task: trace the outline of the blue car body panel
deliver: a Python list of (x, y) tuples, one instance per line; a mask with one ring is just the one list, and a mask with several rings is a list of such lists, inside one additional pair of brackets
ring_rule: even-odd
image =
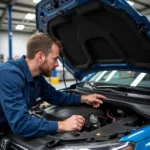
[(131, 142), (137, 143), (149, 138), (150, 138), (150, 133), (149, 135), (150, 131), (150, 125), (147, 126), (138, 130), (134, 129), (136, 130), (134, 131), (130, 134), (120, 139), (119, 141), (122, 142), (133, 141)]
[(137, 143), (134, 149), (137, 150), (150, 150), (150, 138), (148, 138), (144, 140)]
[(150, 150), (150, 125), (147, 126), (136, 131), (136, 129), (130, 134), (120, 139), (119, 142), (126, 142), (130, 141), (131, 142), (136, 143), (135, 148), (133, 149), (138, 150)]

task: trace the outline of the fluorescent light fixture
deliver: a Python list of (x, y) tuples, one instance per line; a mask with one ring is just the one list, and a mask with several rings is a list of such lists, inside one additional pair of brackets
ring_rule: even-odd
[(132, 7), (134, 4), (135, 3), (129, 0), (127, 1)]
[(33, 20), (35, 18), (35, 14), (29, 13), (27, 15), (26, 13), (25, 19), (29, 20)]
[(33, 0), (34, 3), (38, 3), (42, 0)]
[(15, 29), (18, 30), (22, 30), (26, 27), (23, 25), (17, 25)]

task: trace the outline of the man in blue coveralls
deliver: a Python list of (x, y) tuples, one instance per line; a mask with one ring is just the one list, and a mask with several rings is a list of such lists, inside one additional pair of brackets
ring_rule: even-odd
[(63, 121), (47, 121), (49, 120), (39, 118), (29, 114), (29, 110), (38, 97), (40, 97), (44, 100), (51, 104), (56, 105), (78, 105), (81, 103), (85, 103), (91, 105), (96, 108), (99, 107), (102, 102), (100, 99), (105, 99), (105, 97), (101, 95), (97, 94), (85, 95), (79, 96), (81, 95), (68, 94), (58, 91), (56, 91), (54, 87), (47, 83), (43, 76), (50, 77), (53, 69), (58, 66), (58, 60), (60, 51), (62, 47), (59, 41), (42, 33), (39, 33), (30, 37), (27, 43), (27, 54), (16, 61), (12, 61), (0, 64), (0, 129), (3, 130), (8, 125), (15, 134), (20, 135), (24, 137), (33, 137), (44, 136), (44, 135), (63, 131), (67, 131), (80, 130), (84, 124), (85, 120), (82, 116), (78, 115), (74, 115), (67, 119)]

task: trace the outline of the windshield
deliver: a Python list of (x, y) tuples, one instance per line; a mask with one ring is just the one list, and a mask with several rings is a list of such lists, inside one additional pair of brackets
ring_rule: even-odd
[(121, 85), (125, 85), (135, 87), (150, 87), (150, 74), (142, 72), (126, 71), (120, 71), (115, 70), (111, 71), (102, 71), (98, 72), (93, 76), (89, 80), (89, 82), (97, 82), (110, 84)]

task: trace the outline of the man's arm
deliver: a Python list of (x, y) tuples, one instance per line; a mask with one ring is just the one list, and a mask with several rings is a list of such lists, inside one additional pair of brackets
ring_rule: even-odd
[[(101, 99), (106, 99), (106, 97), (98, 94), (82, 95), (82, 96), (70, 94), (66, 94), (58, 91), (53, 87), (45, 81), (45, 80), (42, 76), (41, 80), (42, 84), (42, 91), (41, 98), (52, 104), (57, 105), (71, 105), (75, 104), (76, 105), (81, 103), (85, 103), (89, 105), (91, 105), (95, 108), (99, 107), (101, 103), (102, 104), (103, 103)], [(85, 122), (85, 118), (84, 120), (83, 116), (78, 115), (74, 115), (69, 118), (63, 121), (58, 121), (58, 132), (62, 131), (66, 131), (81, 130)]]
[(38, 118), (29, 114), (27, 104), (26, 106), (26, 102), (23, 96), (23, 92), (24, 84), (22, 79), (19, 74), (15, 73), (17, 72), (4, 71), (0, 73), (0, 80), (1, 78), (0, 87), (0, 96), (1, 100), (0, 101), (0, 105), (1, 105), (7, 120), (12, 130), (15, 134), (21, 135), (25, 137), (36, 137), (45, 135), (51, 133), (56, 133), (58, 130), (58, 123), (54, 121), (46, 121), (48, 120)]
[(102, 95), (98, 94), (82, 95), (83, 96), (68, 93), (64, 93), (56, 90), (53, 86), (48, 83), (47, 82), (44, 78), (43, 76), (40, 76), (42, 90), (41, 94), (41, 98), (48, 102), (49, 103), (55, 105), (79, 105), (81, 103), (85, 103), (89, 105), (91, 105), (95, 108), (99, 107), (101, 103), (102, 104), (103, 103), (102, 100), (106, 99), (106, 97)]
[(79, 105), (81, 102), (81, 96), (76, 94), (71, 94), (58, 91), (51, 85), (45, 80), (43, 76), (40, 76), (41, 86), (41, 98), (49, 103), (53, 105)]

